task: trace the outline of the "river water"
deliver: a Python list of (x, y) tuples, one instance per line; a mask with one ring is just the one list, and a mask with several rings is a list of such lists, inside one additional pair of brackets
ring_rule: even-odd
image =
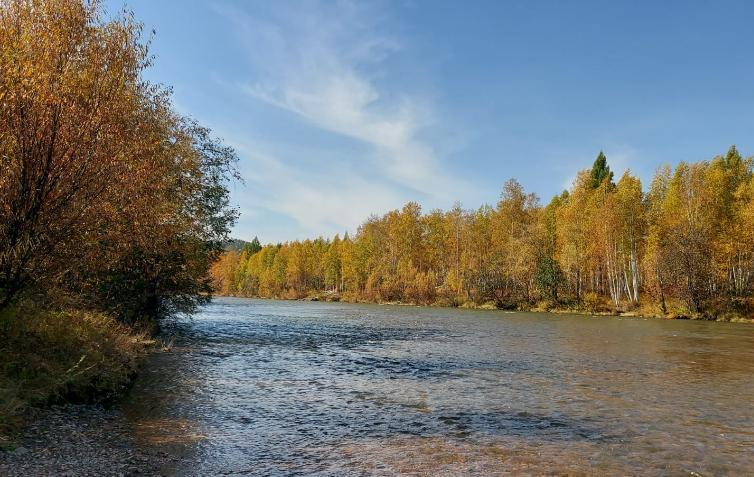
[(219, 298), (192, 317), (169, 327), (177, 338), (171, 351), (153, 355), (122, 407), (140, 446), (176, 457), (161, 470), (167, 475), (507, 475), (511, 474), (628, 475), (754, 475), (754, 329), (751, 325), (429, 308)]

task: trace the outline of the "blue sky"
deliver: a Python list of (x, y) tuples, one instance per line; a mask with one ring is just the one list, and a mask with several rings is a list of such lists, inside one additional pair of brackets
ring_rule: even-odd
[[(351, 232), (371, 213), (381, 214), (413, 199), (426, 210), (451, 207), (456, 200), (468, 209), (496, 202), (503, 183), (513, 176), (545, 202), (568, 185), (579, 169), (588, 168), (601, 148), (617, 176), (628, 168), (646, 183), (659, 164), (709, 159), (735, 143), (746, 156), (754, 151), (754, 1), (598, 2), (579, 1), (388, 1), (384, 2), (246, 1), (175, 1), (129, 0), (126, 4), (151, 31), (155, 64), (147, 78), (173, 86), (175, 107), (210, 127), (238, 152), (245, 184), (234, 184), (231, 197), (242, 213), (233, 235), (247, 240), (257, 235), (265, 243)], [(124, 1), (110, 0), (105, 4), (111, 12), (123, 7)]]

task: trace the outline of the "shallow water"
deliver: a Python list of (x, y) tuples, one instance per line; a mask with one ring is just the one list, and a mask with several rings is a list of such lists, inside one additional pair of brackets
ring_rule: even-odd
[(609, 318), (411, 307), (272, 301), (220, 298), (192, 318), (171, 326), (177, 337), (172, 352), (155, 354), (122, 406), (140, 445), (179, 457), (162, 470), (171, 475), (312, 475), (456, 475), (460, 474), (681, 475), (754, 474), (754, 326), (741, 324)]

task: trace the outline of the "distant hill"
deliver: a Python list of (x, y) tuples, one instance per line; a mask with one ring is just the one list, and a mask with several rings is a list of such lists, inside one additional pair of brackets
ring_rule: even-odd
[(226, 242), (225, 242), (224, 246), (224, 250), (228, 251), (232, 251), (239, 252), (243, 249), (245, 245), (249, 244), (251, 243), (240, 239), (232, 239), (232, 238)]
[(230, 251), (241, 252), (242, 250), (246, 250), (248, 254), (253, 254), (257, 252), (262, 248), (260, 243), (257, 237), (253, 237), (255, 238), (250, 242), (239, 239), (231, 239), (227, 241), (224, 245), (224, 251)]

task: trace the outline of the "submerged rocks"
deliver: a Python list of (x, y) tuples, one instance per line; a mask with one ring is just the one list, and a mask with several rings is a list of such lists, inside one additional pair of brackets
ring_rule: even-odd
[(22, 446), (20, 446), (13, 451), (14, 454), (18, 456), (22, 456), (28, 454), (30, 451), (26, 448)]
[(126, 420), (116, 410), (108, 410), (98, 406), (56, 406), (40, 412), (36, 420), (26, 428), (16, 448), (0, 452), (0, 476), (122, 476), (141, 475), (156, 476), (164, 474), (163, 470), (170, 459), (166, 456), (145, 451), (136, 446)]

